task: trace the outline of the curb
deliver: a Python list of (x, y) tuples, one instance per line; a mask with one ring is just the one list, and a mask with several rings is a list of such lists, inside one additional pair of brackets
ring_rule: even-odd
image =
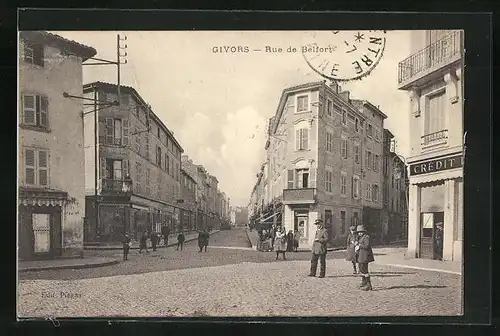
[(428, 268), (415, 266), (398, 264), (383, 263), (379, 263), (375, 261), (374, 264), (376, 264), (380, 266), (385, 266), (402, 268), (415, 269), (419, 270), (436, 272), (443, 273), (458, 275), (462, 275), (462, 273), (460, 272), (451, 271), (447, 270), (432, 268)]
[(18, 272), (39, 271), (49, 270), (72, 269), (76, 269), (95, 268), (117, 264), (121, 261), (115, 259), (107, 261), (98, 263), (81, 264), (71, 265), (62, 265), (58, 266), (54, 265), (42, 266), (36, 266), (32, 267), (20, 268), (19, 267)]
[[(123, 246), (84, 246), (84, 250), (101, 251), (108, 251), (115, 250), (119, 251), (123, 250)], [(166, 245), (168, 246), (162, 245), (157, 245), (157, 249), (162, 248), (166, 248), (170, 247), (177, 246), (177, 242), (173, 242)], [(191, 241), (199, 239), (197, 238), (199, 237), (194, 237), (185, 240), (185, 243)], [(130, 250), (139, 250), (139, 247), (133, 246), (135, 247), (130, 247)], [(212, 235), (220, 232), (220, 229), (209, 234)], [(149, 246), (148, 245), (148, 249), (153, 247)]]

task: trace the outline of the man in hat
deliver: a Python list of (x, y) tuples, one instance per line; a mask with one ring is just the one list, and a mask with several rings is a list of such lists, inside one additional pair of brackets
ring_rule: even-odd
[(364, 226), (358, 225), (356, 229), (358, 236), (358, 241), (355, 247), (355, 251), (357, 255), (357, 259), (359, 267), (359, 271), (362, 277), (361, 289), (367, 291), (372, 290), (372, 287), (368, 269), (368, 264), (374, 261), (373, 253), (370, 241), (370, 236), (366, 232)]
[(317, 269), (318, 259), (320, 259), (320, 273), (319, 278), (324, 278), (326, 271), (326, 258), (328, 237), (328, 233), (326, 229), (323, 224), (323, 220), (317, 219), (314, 224), (317, 225), (317, 228), (312, 248), (312, 253), (311, 266), (309, 276), (315, 277)]

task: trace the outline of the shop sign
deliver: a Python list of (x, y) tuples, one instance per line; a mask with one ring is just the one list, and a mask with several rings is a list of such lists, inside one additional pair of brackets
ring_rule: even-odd
[(462, 161), (463, 157), (460, 153), (460, 155), (456, 155), (451, 157), (447, 157), (438, 159), (429, 160), (422, 162), (410, 165), (410, 176), (420, 175), (422, 174), (438, 172), (447, 170), (462, 167), (463, 165)]

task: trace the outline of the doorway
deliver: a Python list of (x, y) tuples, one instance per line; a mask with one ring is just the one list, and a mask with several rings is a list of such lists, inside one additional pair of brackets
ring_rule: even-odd
[(424, 258), (438, 260), (442, 260), (443, 254), (444, 230), (444, 212), (429, 212), (427, 213), (421, 213), (421, 226), (420, 249), (420, 258)]
[(307, 211), (295, 211), (294, 226), (294, 230), (298, 230), (300, 234), (300, 242), (305, 241), (307, 241), (308, 237), (307, 238), (308, 232), (308, 220), (309, 212)]

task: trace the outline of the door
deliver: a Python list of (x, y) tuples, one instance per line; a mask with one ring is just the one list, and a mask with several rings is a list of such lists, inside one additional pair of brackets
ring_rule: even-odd
[(51, 239), (51, 234), (50, 215), (42, 213), (33, 213), (32, 218), (32, 224), (34, 237), (33, 252), (36, 254), (49, 254), (52, 252)]
[(300, 235), (300, 242), (307, 242), (308, 230), (308, 211), (296, 211), (295, 214), (294, 228), (295, 228), (299, 231)]
[(439, 260), (442, 259), (444, 231), (443, 232), (444, 222), (444, 212), (434, 212), (430, 213), (421, 213), (421, 227), (420, 250), (420, 258), (435, 259)]

